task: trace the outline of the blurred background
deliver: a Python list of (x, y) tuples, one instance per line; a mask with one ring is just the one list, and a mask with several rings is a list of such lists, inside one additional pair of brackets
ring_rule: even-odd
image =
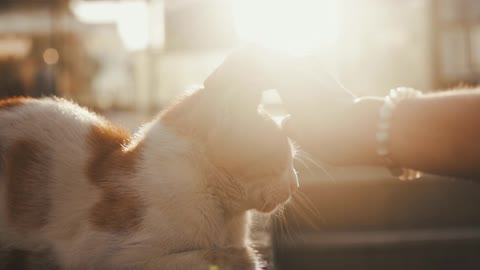
[[(472, 0), (150, 0), (0, 0), (0, 98), (19, 95), (40, 96), (56, 95), (65, 97), (97, 111), (133, 130), (137, 125), (162, 108), (181, 92), (199, 85), (233, 48), (251, 42), (297, 55), (312, 56), (337, 77), (345, 87), (360, 95), (384, 95), (393, 87), (408, 86), (427, 91), (451, 87), (459, 84), (476, 85), (480, 79), (480, 1)], [(430, 176), (414, 182), (402, 182), (392, 179), (382, 168), (334, 168), (324, 164), (310, 164), (307, 169), (300, 168), (302, 199), (297, 199), (267, 231), (260, 225), (255, 237), (265, 240), (259, 246), (270, 259), (269, 268), (285, 269), (480, 269), (480, 239), (479, 186), (468, 182)], [(265, 97), (265, 103), (275, 103), (279, 100), (273, 93)]]
[(480, 2), (472, 0), (365, 0), (359, 1), (337, 0), (150, 0), (141, 1), (115, 0), (0, 0), (0, 97), (23, 94), (34, 96), (55, 94), (76, 100), (83, 105), (96, 108), (147, 111), (161, 108), (179, 93), (201, 82), (231, 49), (249, 41), (301, 55), (314, 55), (335, 74), (346, 87), (360, 94), (384, 94), (392, 87), (406, 85), (422, 89), (444, 88), (460, 82), (477, 83), (480, 60)]

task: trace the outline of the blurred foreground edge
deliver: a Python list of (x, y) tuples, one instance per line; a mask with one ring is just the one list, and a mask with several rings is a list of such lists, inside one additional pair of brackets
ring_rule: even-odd
[(295, 269), (351, 270), (374, 269), (480, 269), (480, 185), (468, 181), (447, 179), (428, 175), (425, 179), (411, 182), (403, 182), (393, 179), (379, 179), (368, 181), (310, 181), (301, 186), (301, 190), (318, 210), (318, 216), (311, 211), (305, 211), (310, 219), (310, 223), (305, 220), (300, 212), (289, 207), (285, 213), (286, 227), (274, 226), (273, 235), (273, 249), (274, 265), (276, 270)]

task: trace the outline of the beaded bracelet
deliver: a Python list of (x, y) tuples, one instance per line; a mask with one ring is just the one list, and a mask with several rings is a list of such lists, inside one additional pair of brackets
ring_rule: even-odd
[(421, 177), (421, 172), (414, 170), (401, 167), (392, 160), (389, 147), (390, 145), (390, 139), (391, 121), (394, 109), (402, 100), (406, 99), (419, 97), (422, 93), (420, 91), (410, 88), (401, 87), (401, 88), (392, 89), (389, 94), (384, 98), (384, 102), (379, 112), (379, 120), (376, 135), (377, 148), (376, 149), (377, 153), (382, 159), (393, 176), (397, 177), (401, 180), (412, 180)]

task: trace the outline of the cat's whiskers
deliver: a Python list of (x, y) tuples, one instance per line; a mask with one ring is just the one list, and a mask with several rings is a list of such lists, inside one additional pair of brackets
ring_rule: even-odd
[(296, 160), (301, 163), (300, 164), (304, 166), (310, 174), (311, 175), (313, 176), (314, 174), (310, 167), (308, 165), (303, 158), (299, 155), (298, 155), (294, 157), (294, 160)]
[[(269, 223), (273, 225), (273, 229), (280, 233), (278, 236), (288, 241), (293, 241), (295, 234), (296, 230), (291, 230), (291, 223), (287, 222), (287, 217), (285, 214), (288, 209), (291, 209), (296, 215), (302, 219), (311, 227), (315, 229), (319, 229), (319, 225), (315, 221), (320, 219), (324, 223), (324, 219), (319, 210), (303, 192), (297, 191), (288, 202), (281, 205), (277, 209), (269, 218)], [(296, 218), (295, 220), (295, 215), (289, 215), (297, 227), (300, 228), (300, 223)]]
[(310, 168), (306, 162), (307, 161), (311, 163), (321, 170), (331, 181), (335, 182), (335, 178), (330, 174), (326, 168), (322, 166), (317, 162), (306, 152), (298, 148), (295, 152), (294, 159), (300, 162), (309, 172), (312, 176), (314, 175), (313, 171)]
[(293, 235), (291, 230), (290, 229), (286, 220), (285, 211), (285, 207), (283, 206), (277, 210), (274, 215), (272, 215), (271, 221), (273, 224), (275, 230), (280, 232), (278, 236), (288, 241), (292, 241), (293, 239)]
[(320, 220), (324, 221), (323, 217), (315, 206), (305, 194), (301, 192), (298, 192), (294, 195), (294, 199), (291, 205), (294, 209), (296, 214), (300, 217), (310, 226), (315, 229), (319, 229), (318, 225), (315, 222), (315, 220)]
[(261, 209), (265, 209), (267, 205), (268, 207), (269, 203), (270, 205), (272, 200), (271, 192), (268, 192), (265, 197), (264, 200), (264, 202), (261, 208)]
[(286, 238), (293, 241), (294, 240), (293, 238), (294, 236), (291, 230), (290, 231), (289, 223), (287, 221), (285, 213), (285, 207), (283, 207), (280, 214), (280, 219), (285, 229), (286, 233)]
[(311, 200), (304, 192), (300, 191), (296, 194), (295, 198), (300, 200), (305, 204), (307, 209), (311, 211), (315, 217), (321, 218), (323, 221), (323, 218), (320, 212), (313, 202)]

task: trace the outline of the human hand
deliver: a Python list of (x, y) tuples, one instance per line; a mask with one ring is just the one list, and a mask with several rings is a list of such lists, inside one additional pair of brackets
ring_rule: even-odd
[(363, 163), (363, 153), (374, 152), (374, 142), (364, 142), (374, 138), (374, 133), (369, 133), (373, 130), (370, 122), (365, 121), (365, 117), (371, 117), (376, 114), (376, 102), (370, 101), (355, 102), (355, 96), (344, 88), (329, 74), (317, 66), (318, 61), (311, 58), (296, 58), (277, 52), (256, 47), (249, 47), (236, 51), (227, 57), (217, 70), (205, 81), (205, 87), (215, 87), (219, 88), (238, 87), (245, 91), (274, 89), (278, 91), (290, 116), (283, 124), (283, 128), (289, 137), (298, 143), (305, 151), (326, 162), (337, 164), (344, 164)]
[(333, 76), (318, 66), (318, 60), (311, 58), (296, 59), (292, 58), (287, 59), (283, 57), (282, 62), (277, 61), (275, 67), (270, 66), (267, 68), (273, 88), (277, 89), (290, 116), (283, 122), (282, 127), (290, 138), (300, 145), (306, 152), (317, 158), (330, 163), (344, 165), (364, 162), (362, 155), (371, 150), (371, 145), (363, 144), (360, 140), (368, 139), (370, 130), (362, 115), (373, 113), (370, 101), (355, 102), (355, 96), (341, 85)]

